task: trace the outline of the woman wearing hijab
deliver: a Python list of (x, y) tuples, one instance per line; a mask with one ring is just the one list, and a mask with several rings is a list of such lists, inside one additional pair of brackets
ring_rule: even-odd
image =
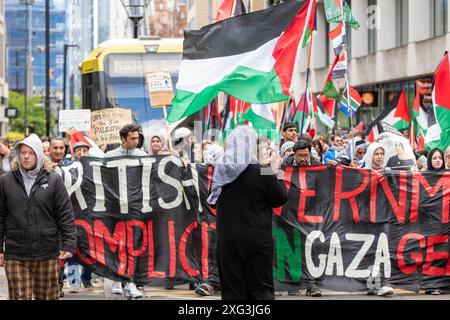
[[(440, 149), (436, 148), (434, 149), (428, 153), (427, 160), (427, 171), (436, 172), (441, 172), (445, 171), (444, 153), (443, 153)], [(440, 295), (442, 290), (438, 289), (430, 289), (425, 291), (425, 294), (436, 295)]]
[(211, 192), (207, 202), (217, 208), (217, 256), (220, 279), (222, 300), (253, 300), (257, 299), (274, 300), (274, 289), (272, 269), (273, 259), (272, 216), (272, 208), (282, 206), (287, 200), (286, 190), (282, 181), (278, 181), (272, 170), (263, 166), (257, 162), (256, 153), (256, 132), (248, 126), (243, 126), (235, 129), (226, 140), (225, 151), (219, 158), (214, 167)]
[(428, 152), (427, 161), (427, 165), (428, 171), (435, 171), (439, 172), (440, 171), (444, 171), (445, 169), (444, 155), (442, 151), (440, 149), (436, 148), (429, 153)]
[(364, 168), (369, 169), (371, 169), (377, 171), (382, 171), (384, 168), (383, 164), (384, 162), (385, 151), (383, 146), (379, 143), (378, 142), (374, 142), (369, 145), (367, 152), (364, 159)]

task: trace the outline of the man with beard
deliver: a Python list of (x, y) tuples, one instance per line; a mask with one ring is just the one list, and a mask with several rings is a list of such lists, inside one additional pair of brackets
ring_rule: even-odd
[(331, 145), (332, 145), (328, 151), (324, 154), (323, 158), (323, 162), (324, 164), (337, 165), (336, 156), (339, 153), (344, 149), (343, 146), (343, 138), (337, 135), (333, 135), (331, 138)]

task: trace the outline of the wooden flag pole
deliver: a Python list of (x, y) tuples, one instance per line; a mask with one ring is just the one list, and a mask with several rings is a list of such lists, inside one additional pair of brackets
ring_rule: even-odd
[(313, 31), (311, 31), (311, 38), (309, 46), (308, 55), (308, 63), (306, 79), (305, 94), (305, 99), (303, 105), (302, 117), (300, 135), (304, 134), (303, 133), (303, 130), (305, 118), (306, 102), (307, 104), (308, 94), (309, 84), (311, 69), (312, 52), (313, 40), (314, 39), (313, 35)]
[(170, 128), (169, 124), (167, 120), (167, 108), (165, 104), (163, 107), (162, 105), (165, 121), (166, 127), (168, 135), (168, 143), (169, 151), (171, 152), (173, 150), (172, 141), (170, 134)]

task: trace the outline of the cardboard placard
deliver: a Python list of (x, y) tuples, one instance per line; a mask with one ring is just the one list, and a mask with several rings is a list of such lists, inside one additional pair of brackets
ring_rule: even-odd
[(68, 129), (73, 128), (79, 131), (89, 131), (91, 128), (91, 110), (87, 109), (81, 109), (77, 110), (59, 110), (59, 132), (67, 132)]
[(171, 78), (170, 73), (166, 72), (152, 72), (146, 74), (146, 79), (150, 98), (152, 107), (161, 107), (171, 105), (172, 101), (174, 97), (173, 91), (173, 87)]
[(98, 145), (112, 144), (121, 143), (119, 132), (124, 125), (132, 123), (132, 117), (131, 110), (127, 109), (117, 108), (107, 108), (102, 110), (96, 111), (91, 112), (91, 130), (86, 134)]

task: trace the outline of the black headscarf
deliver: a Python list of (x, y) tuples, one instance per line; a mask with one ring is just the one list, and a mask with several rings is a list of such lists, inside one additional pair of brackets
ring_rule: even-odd
[[(427, 160), (427, 167), (429, 171), (444, 171), (445, 169), (445, 160), (443, 151), (438, 148), (436, 148), (434, 149), (428, 153)], [(432, 157), (433, 155), (436, 151), (440, 153), (442, 157), (442, 161), (443, 161), (441, 168), (437, 169), (433, 168), (432, 163)]]

